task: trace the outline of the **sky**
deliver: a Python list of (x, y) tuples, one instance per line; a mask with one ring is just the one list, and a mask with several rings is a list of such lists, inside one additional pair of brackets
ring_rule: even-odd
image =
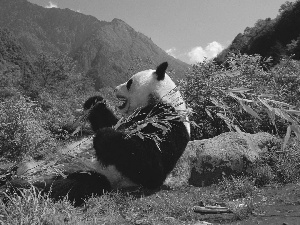
[[(27, 0), (31, 2), (47, 8), (68, 8), (83, 14), (95, 16), (98, 19), (104, 21), (110, 21), (116, 18), (123, 20), (137, 31), (142, 33), (151, 38), (153, 42), (172, 56), (190, 64), (202, 61), (206, 58), (210, 59), (214, 57), (231, 43), (238, 33), (242, 33), (246, 27), (253, 27), (256, 21), (260, 19), (275, 18), (278, 14), (279, 7), (287, 0)], [(289, 0), (294, 3), (297, 0)]]

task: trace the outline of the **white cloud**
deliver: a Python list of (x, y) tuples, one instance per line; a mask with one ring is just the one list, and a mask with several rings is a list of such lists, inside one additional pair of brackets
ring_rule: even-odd
[(205, 60), (205, 58), (209, 60), (217, 56), (224, 48), (221, 44), (215, 41), (212, 42), (207, 44), (208, 45), (204, 48), (200, 46), (197, 46), (193, 48), (189, 51), (184, 52), (174, 47), (170, 48), (171, 49), (166, 50), (167, 53), (175, 58), (179, 59), (185, 62), (190, 64), (194, 64)]
[(171, 48), (165, 51), (167, 52), (167, 53), (175, 58), (176, 58), (176, 53), (177, 49), (174, 47)]
[(194, 48), (189, 52), (187, 54), (191, 63), (193, 63), (202, 62), (206, 57), (207, 59), (207, 54), (205, 50), (200, 46)]
[(191, 51), (187, 53), (187, 55), (189, 58), (190, 63), (193, 63), (202, 62), (205, 58), (210, 59), (211, 59), (217, 56), (217, 54), (221, 52), (224, 48), (221, 44), (215, 41), (214, 41), (210, 43), (204, 49), (200, 46), (195, 47), (191, 49)]
[(55, 3), (51, 1), (49, 1), (48, 5), (45, 6), (45, 8), (58, 8), (58, 7), (57, 3)]
[(70, 10), (77, 12), (79, 12), (80, 14), (81, 10), (80, 9), (74, 10), (76, 9), (70, 8)]
[(219, 54), (224, 48), (221, 44), (215, 41), (214, 41), (210, 43), (209, 43), (205, 49), (208, 55), (208, 58), (213, 58), (217, 56), (217, 54)]

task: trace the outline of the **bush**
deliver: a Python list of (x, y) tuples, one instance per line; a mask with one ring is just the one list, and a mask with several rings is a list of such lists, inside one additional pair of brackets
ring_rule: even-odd
[[(263, 159), (259, 163), (259, 167), (260, 169), (256, 170), (255, 178), (257, 179), (257, 183), (261, 185), (267, 184), (273, 182), (281, 183), (285, 184), (299, 181), (300, 175), (300, 154), (299, 150), (300, 146), (300, 142), (296, 138), (292, 138), (287, 145), (286, 149), (282, 151), (278, 148), (271, 148), (266, 152), (262, 154), (261, 159)], [(259, 181), (263, 182), (265, 183), (259, 183)], [(265, 171), (261, 169), (265, 168)]]
[(299, 90), (300, 82), (300, 62), (289, 58), (283, 58), (278, 65), (275, 66), (270, 72), (272, 76), (276, 85), (276, 87), (277, 95), (280, 96), (280, 101), (282, 101), (298, 108), (300, 107), (300, 88)]
[(52, 138), (50, 133), (43, 128), (42, 113), (41, 109), (33, 102), (21, 96), (16, 96), (14, 97), (5, 99), (4, 101), (0, 102), (0, 154), (3, 157), (14, 159), (19, 159), (25, 156), (39, 157), (53, 150), (56, 144)]
[(293, 104), (298, 106), (299, 100), (288, 90), (296, 88), (291, 84), (299, 82), (298, 67), (300, 64), (288, 59), (276, 67), (270, 70), (268, 69), (271, 59), (263, 59), (260, 55), (231, 54), (224, 65), (219, 65), (212, 61), (206, 61), (193, 65), (192, 69), (187, 75), (187, 79), (181, 82), (182, 90), (188, 106), (192, 108), (194, 112), (190, 119), (197, 123), (198, 127), (194, 129), (192, 139), (210, 138), (230, 130), (242, 131), (250, 133), (255, 133), (262, 131), (284, 135), (287, 131), (287, 126), (300, 136), (299, 116), (300, 112)]

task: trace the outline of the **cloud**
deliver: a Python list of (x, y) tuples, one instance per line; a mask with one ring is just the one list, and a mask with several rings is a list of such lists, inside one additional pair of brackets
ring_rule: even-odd
[(81, 10), (79, 9), (76, 10), (76, 9), (71, 8), (69, 9), (75, 12), (81, 13)]
[(191, 63), (202, 62), (206, 57), (207, 59), (207, 54), (205, 50), (200, 46), (196, 47), (195, 47), (189, 52), (187, 54)]
[(167, 52), (167, 53), (175, 58), (176, 58), (176, 54), (177, 50), (175, 47), (173, 47), (165, 51)]
[(202, 62), (205, 58), (210, 59), (211, 59), (217, 56), (217, 54), (221, 52), (224, 48), (221, 44), (215, 41), (214, 41), (210, 43), (204, 49), (200, 46), (195, 47), (191, 49), (191, 51), (187, 53), (187, 55), (189, 58), (190, 63), (193, 63)]
[(49, 1), (48, 5), (45, 6), (45, 8), (58, 8), (58, 7), (57, 3), (55, 3), (51, 1)]
[(221, 44), (215, 41), (210, 43), (209, 43), (205, 49), (208, 54), (209, 59), (210, 58), (213, 58), (217, 56), (224, 48)]

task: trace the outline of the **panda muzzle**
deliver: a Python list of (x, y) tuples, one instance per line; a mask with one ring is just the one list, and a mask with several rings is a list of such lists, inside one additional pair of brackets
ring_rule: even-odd
[(118, 101), (122, 102), (120, 103), (122, 104), (117, 107), (120, 109), (124, 109), (126, 107), (128, 100), (128, 99), (123, 96), (119, 95), (115, 96), (117, 97)]

